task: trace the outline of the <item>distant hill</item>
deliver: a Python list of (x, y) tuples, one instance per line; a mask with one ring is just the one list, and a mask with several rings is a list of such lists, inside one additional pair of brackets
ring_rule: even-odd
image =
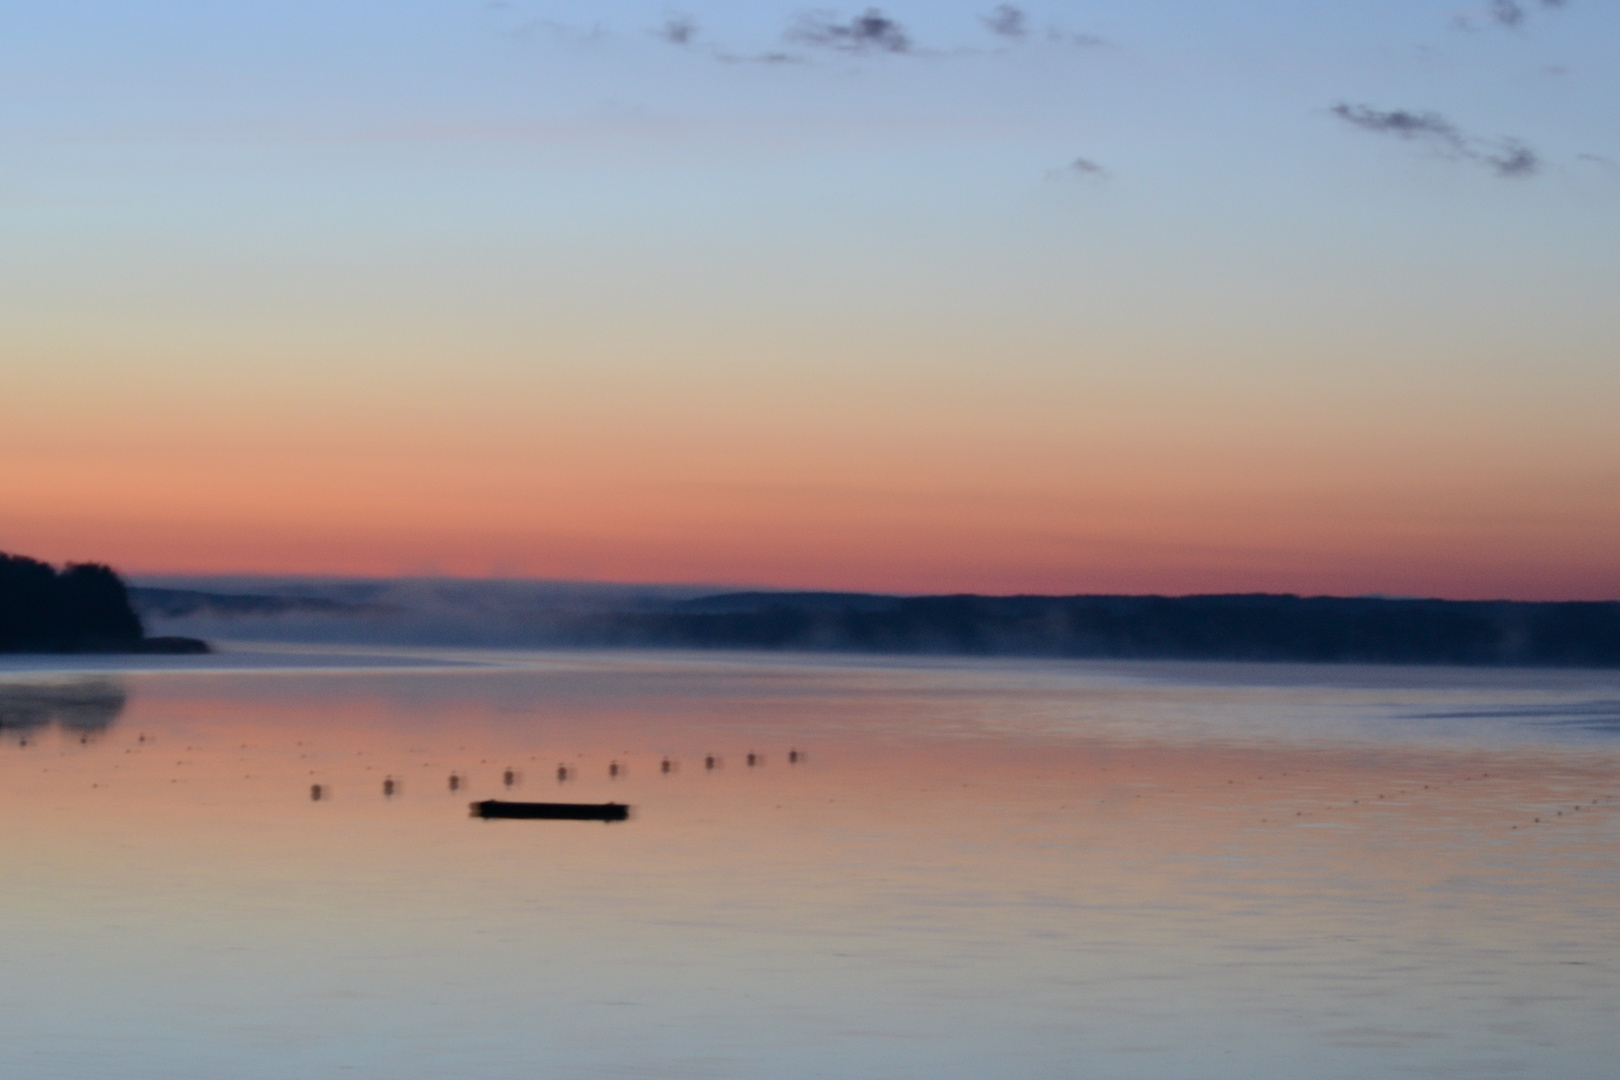
[(867, 593), (728, 591), (681, 586), (447, 579), (234, 579), (154, 579), (130, 591), (147, 624), (214, 639), (499, 647), (647, 647), (996, 656), (1595, 667), (1620, 667), (1620, 602), (1544, 603), (1245, 594), (1190, 596), (903, 596)]
[(870, 593), (726, 593), (672, 604), (660, 611), (625, 612), (599, 621), (586, 635), (613, 644), (1010, 656), (1597, 667), (1620, 667), (1620, 602), (1549, 603), (1317, 597), (1264, 594), (1185, 596), (883, 596)]
[(0, 652), (207, 652), (206, 643), (188, 638), (148, 638), (121, 579), (111, 568), (97, 564), (71, 564), (58, 571), (48, 564), (29, 558), (0, 553)]

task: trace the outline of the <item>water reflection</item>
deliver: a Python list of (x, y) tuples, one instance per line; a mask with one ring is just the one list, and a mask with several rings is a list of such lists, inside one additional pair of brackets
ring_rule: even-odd
[(54, 724), (64, 731), (84, 739), (104, 732), (114, 724), (126, 707), (128, 696), (123, 686), (116, 681), (105, 679), (76, 679), (63, 682), (42, 682), (0, 683), (0, 730), (16, 741), (23, 742), (33, 733)]
[(1531, 723), (1601, 734), (1620, 735), (1620, 700), (1592, 700), (1570, 702), (1529, 704), (1413, 713), (1410, 718), (1417, 720), (1489, 721), (1527, 721)]
[[(1613, 988), (1620, 983), (1620, 746), (1561, 721), (1602, 719), (1620, 683), (1422, 684), (1413, 672), (1360, 672), (1354, 685), (1247, 682), (1144, 666), (1127, 683), (1064, 667), (701, 663), (633, 657), (548, 658), (516, 671), (133, 676), (123, 725), (86, 752), (1, 754), (0, 855), (0, 971), (29, 994), (0, 995), (0, 1077), (265, 1075), (507, 1078), (660, 1076), (1117, 1077), (1608, 1077), (1620, 1047)], [(615, 829), (470, 821), (476, 817), (580, 818), (632, 809)]]

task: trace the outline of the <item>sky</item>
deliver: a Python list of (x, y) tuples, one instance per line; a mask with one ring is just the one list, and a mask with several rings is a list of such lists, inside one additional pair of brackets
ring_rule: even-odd
[(494, 576), (938, 592), (1289, 592), (1565, 599), (1620, 599), (1620, 6), (1598, 0), (1266, 2), (1231, 0), (804, 7), (771, 3), (505, 2), (11, 3), (0, 22), (0, 550), (140, 572)]

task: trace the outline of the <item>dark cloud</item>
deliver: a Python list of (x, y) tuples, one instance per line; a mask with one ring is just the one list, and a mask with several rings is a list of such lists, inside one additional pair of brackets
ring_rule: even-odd
[(1050, 180), (1065, 180), (1086, 179), (1099, 180), (1107, 178), (1110, 174), (1106, 168), (1093, 160), (1083, 157), (1077, 157), (1062, 167), (1050, 170), (1047, 175)]
[[(1530, 15), (1531, 0), (1489, 0), (1483, 11), (1465, 12), (1454, 17), (1454, 25), (1463, 30), (1472, 29), (1477, 20), (1482, 18), (1505, 27), (1516, 28), (1524, 24)], [(1557, 9), (1567, 6), (1567, 0), (1536, 0), (1537, 5), (1544, 9)]]
[(1515, 0), (1492, 0), (1489, 9), (1489, 16), (1495, 21), (1503, 25), (1516, 26), (1522, 23), (1525, 17), (1524, 8)]
[(1525, 177), (1539, 172), (1540, 160), (1532, 149), (1515, 139), (1488, 140), (1469, 135), (1438, 113), (1403, 110), (1380, 110), (1364, 104), (1354, 105), (1342, 102), (1330, 109), (1335, 116), (1361, 129), (1423, 143), (1451, 157), (1472, 161), (1487, 167), (1501, 177)]
[(688, 15), (675, 15), (668, 18), (654, 33), (659, 38), (674, 45), (685, 46), (691, 43), (697, 32), (698, 28), (696, 21)]
[(1461, 145), (1464, 139), (1458, 128), (1438, 114), (1431, 112), (1421, 113), (1398, 109), (1385, 111), (1366, 105), (1353, 105), (1341, 102), (1331, 109), (1335, 115), (1357, 126), (1368, 130), (1398, 135), (1403, 138), (1436, 140), (1452, 145)]
[(1499, 143), (1494, 150), (1486, 150), (1478, 152), (1476, 159), (1493, 169), (1499, 176), (1508, 177), (1530, 176), (1539, 171), (1540, 161), (1534, 151), (1516, 140), (1508, 139)]
[(875, 8), (869, 8), (862, 14), (841, 22), (836, 14), (826, 11), (801, 12), (795, 24), (786, 34), (789, 38), (809, 45), (856, 53), (876, 52), (905, 53), (911, 50), (911, 40), (901, 25)]
[(1028, 34), (1027, 16), (1022, 9), (1009, 4), (1001, 4), (981, 19), (992, 32), (1003, 37), (1022, 38)]

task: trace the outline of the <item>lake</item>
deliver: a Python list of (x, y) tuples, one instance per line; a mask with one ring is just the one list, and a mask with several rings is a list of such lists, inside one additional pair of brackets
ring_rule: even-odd
[[(9, 1078), (428, 1077), (1611, 1077), (1620, 1042), (1620, 672), (870, 658), (643, 652), (617, 653), (240, 648), (201, 658), (3, 658), (0, 677), (0, 1074)], [(473, 820), (468, 803), (484, 798), (629, 803), (625, 823)]]

